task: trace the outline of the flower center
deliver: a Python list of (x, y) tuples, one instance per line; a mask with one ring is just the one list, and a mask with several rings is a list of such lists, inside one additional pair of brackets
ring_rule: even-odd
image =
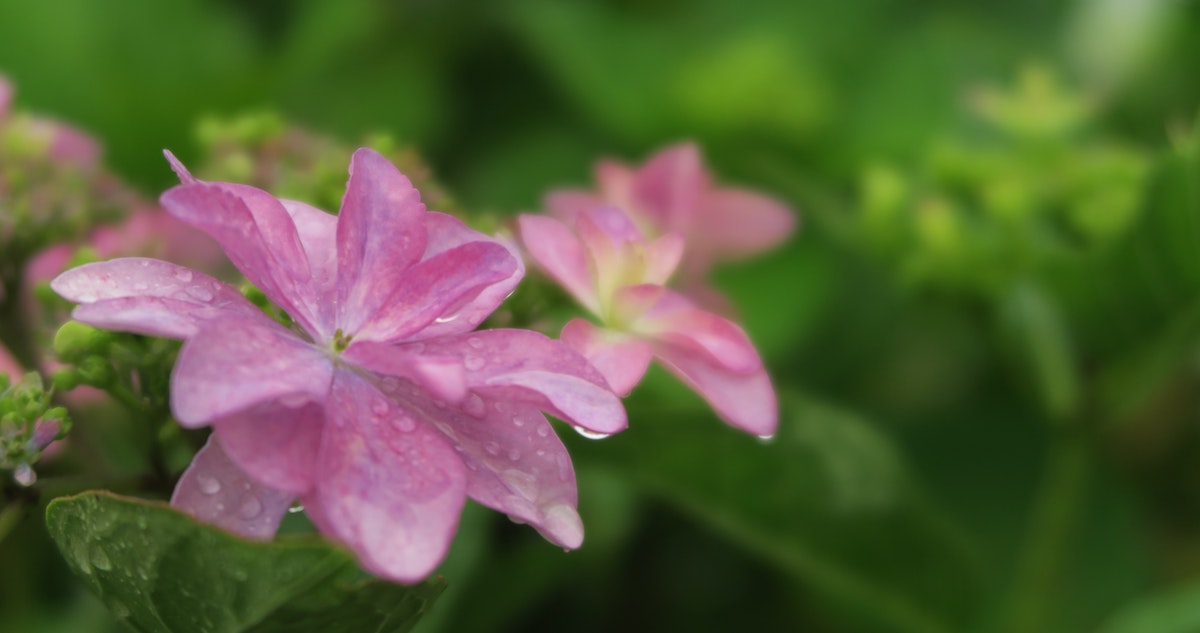
[(345, 351), (350, 344), (353, 338), (353, 335), (344, 334), (342, 330), (339, 328), (335, 331), (332, 343), (334, 351), (339, 353)]

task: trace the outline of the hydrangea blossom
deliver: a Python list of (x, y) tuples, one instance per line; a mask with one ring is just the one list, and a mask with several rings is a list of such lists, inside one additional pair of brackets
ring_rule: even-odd
[(784, 203), (761, 193), (742, 188), (715, 186), (695, 143), (682, 143), (661, 150), (636, 169), (612, 160), (600, 161), (594, 170), (599, 191), (561, 190), (546, 195), (546, 206), (552, 214), (571, 224), (575, 215), (605, 203), (624, 209), (642, 233), (652, 238), (676, 232), (685, 238), (686, 249), (680, 262), (681, 280), (690, 293), (704, 296), (712, 292), (703, 283), (713, 263), (743, 258), (773, 248), (788, 238), (795, 228), (796, 216)]
[(73, 317), (95, 326), (185, 339), (172, 379), (172, 411), (184, 427), (213, 426), (213, 436), (181, 479), (171, 503), (199, 517), (253, 537), (269, 538), (288, 506), (298, 499), (321, 532), (353, 549), (365, 569), (405, 583), (425, 577), (444, 557), (466, 496), (537, 528), (548, 540), (569, 549), (583, 541), (571, 460), (541, 410), (595, 432), (612, 433), (625, 427), (624, 409), (598, 372), (565, 345), (527, 330), (471, 331), (511, 292), (524, 270), (507, 245), (473, 231), (451, 216), (426, 211), (410, 181), (376, 152), (360, 148), (351, 159), (349, 184), (338, 216), (246, 186), (197, 181), (173, 160), (183, 184), (162, 195), (166, 211), (214, 237), (238, 269), (290, 318), (290, 326), (281, 325), (229, 287), (200, 272), (154, 259), (132, 258), (85, 265), (60, 275), (51, 287), (78, 304)]
[(775, 394), (760, 357), (742, 329), (728, 319), (699, 307), (688, 297), (664, 286), (679, 264), (686, 243), (679, 233), (669, 233), (651, 240), (620, 208), (603, 205), (575, 211), (570, 225), (549, 216), (523, 215), (517, 220), (521, 239), (533, 260), (604, 324), (601, 328), (580, 317), (569, 321), (562, 331), (562, 340), (584, 354), (602, 373), (616, 392), (625, 395), (640, 381), (653, 357), (701, 395), (725, 421), (736, 427), (765, 437), (774, 433), (778, 421)]

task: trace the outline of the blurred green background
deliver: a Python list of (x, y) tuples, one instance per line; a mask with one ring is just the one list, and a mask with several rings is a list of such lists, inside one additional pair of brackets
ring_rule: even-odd
[[(418, 631), (769, 631), (934, 633), (1031, 631), (1200, 632), (1200, 97), (1200, 2), (1178, 0), (851, 1), (825, 3), (778, 0), (514, 1), (53, 0), (0, 3), (0, 70), (16, 83), (18, 106), (73, 122), (101, 139), (113, 170), (152, 194), (173, 182), (159, 150), (170, 147), (187, 162), (198, 157), (197, 120), (265, 109), (350, 143), (377, 130), (417, 147), (461, 208), (480, 215), (535, 210), (547, 188), (590, 183), (592, 161), (605, 155), (636, 162), (670, 141), (696, 139), (721, 179), (773, 192), (798, 208), (803, 228), (784, 248), (718, 273), (772, 370), (781, 399), (781, 432), (769, 443), (726, 429), (698, 399), (657, 371), (629, 399), (631, 430), (599, 443), (565, 436), (576, 462), (587, 542), (567, 555), (496, 514), (470, 506), (444, 570), (450, 587)], [(0, 544), (0, 631), (101, 631), (119, 629), (65, 569), (35, 515)]]

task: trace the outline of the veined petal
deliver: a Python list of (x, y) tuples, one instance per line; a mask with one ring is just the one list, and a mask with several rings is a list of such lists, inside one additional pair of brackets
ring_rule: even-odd
[(371, 149), (361, 148), (355, 152), (351, 160), (349, 180), (337, 221), (338, 282), (339, 324), (345, 332), (355, 332), (380, 309), (401, 276), (420, 259), (426, 248), (425, 207), (412, 183), (381, 155)]
[(255, 480), (273, 488), (291, 493), (294, 497), (309, 491), (313, 484), (312, 465), (316, 462), (325, 415), (323, 403), (314, 402), (302, 393), (291, 397), (296, 401), (290, 403), (288, 398), (233, 414), (215, 421), (213, 435), (231, 461)]
[(619, 399), (610, 389), (603, 376), (580, 355), (565, 344), (531, 331), (511, 329), (495, 329), (424, 341), (426, 353), (457, 356), (462, 359), (468, 388), (489, 399), (530, 404), (567, 421), (598, 433), (611, 434), (624, 429), (627, 422), (624, 409)]
[(459, 310), (468, 305), (490, 286), (510, 278), (518, 264), (506, 247), (496, 242), (477, 241), (464, 244), (440, 253), (405, 270), (389, 271), (386, 288), (395, 290), (381, 304), (380, 309), (363, 322), (362, 328), (354, 332), (357, 340), (388, 342), (425, 338), (424, 328), (439, 319), (453, 321)]
[(265, 192), (248, 186), (225, 183), (196, 182), (171, 188), (160, 197), (164, 209), (181, 220), (206, 232), (217, 241), (235, 266), (274, 303), (284, 309), (310, 332), (326, 334), (327, 324), (320, 323), (312, 308), (321, 302), (315, 295), (307, 258), (293, 220), (281, 203)]
[(440, 408), (424, 403), (422, 410), (454, 445), (466, 467), (468, 496), (483, 505), (507, 514), (514, 519), (531, 525), (549, 540), (565, 548), (576, 548), (582, 543), (583, 527), (576, 510), (577, 498), (574, 470), (568, 453), (544, 416), (531, 405), (481, 399), (474, 406)]
[(687, 384), (709, 403), (720, 417), (732, 426), (760, 436), (769, 436), (775, 433), (778, 413), (775, 393), (764, 368), (748, 373), (734, 372), (714, 363), (707, 354), (698, 352), (692, 347), (660, 342), (655, 345), (655, 356), (668, 370)]
[(713, 260), (730, 260), (744, 257), (768, 250), (785, 241), (796, 229), (797, 217), (787, 205), (777, 199), (745, 189), (735, 188), (717, 188), (706, 192), (700, 200), (689, 234), (689, 275), (696, 277), (704, 275)]
[(637, 171), (632, 184), (632, 194), (636, 207), (635, 212), (647, 214), (659, 232), (679, 231), (683, 233), (692, 222), (701, 194), (709, 185), (709, 177), (704, 168), (698, 147), (692, 143), (683, 143), (665, 149), (654, 155)]
[(162, 261), (148, 258), (124, 258), (87, 264), (64, 272), (51, 282), (51, 287), (62, 297), (80, 304), (72, 314), (76, 320), (98, 327), (173, 338), (186, 338), (194, 334), (201, 325), (214, 319), (232, 317), (250, 320), (269, 321), (261, 311), (234, 289), (203, 273)]
[(578, 237), (560, 221), (549, 217), (524, 214), (518, 218), (518, 226), (522, 242), (532, 258), (547, 274), (561, 285), (582, 305), (593, 312), (599, 311), (595, 285), (584, 248)]
[(668, 289), (663, 289), (662, 296), (637, 322), (634, 327), (635, 331), (642, 335), (702, 354), (712, 363), (730, 372), (747, 374), (761, 370), (762, 361), (752, 343), (744, 331), (734, 323), (714, 313), (692, 307), (688, 301), (677, 293)]
[(302, 498), (310, 516), (323, 533), (343, 543), (354, 551), (365, 568), (383, 577), (402, 582), (417, 582), (432, 572), (444, 557), (456, 528), (466, 493), (466, 477), (461, 459), (440, 433), (399, 408), (363, 379), (348, 371), (336, 371), (327, 407), (327, 421), (317, 464), (318, 475), (316, 488)]
[[(312, 275), (311, 281), (318, 289), (317, 296), (330, 298), (336, 296), (337, 270), (337, 258), (336, 235), (337, 217), (304, 203), (281, 198), (280, 202), (293, 220)], [(319, 308), (332, 308), (332, 302), (324, 300)], [(334, 318), (331, 314), (326, 322), (332, 323)]]
[(629, 394), (640, 381), (648, 368), (652, 355), (651, 345), (636, 337), (600, 328), (585, 320), (576, 318), (567, 323), (561, 334), (561, 340), (585, 357), (604, 377), (616, 395), (623, 397)]
[(393, 345), (368, 342), (355, 342), (342, 355), (345, 360), (355, 365), (383, 375), (402, 378), (413, 383), (439, 399), (451, 402), (461, 402), (467, 390), (462, 358), (456, 355), (434, 354), (424, 352), (424, 343), (417, 343)]
[(455, 217), (437, 212), (428, 212), (425, 217), (428, 240), (423, 260), (427, 260), (439, 254), (468, 243), (497, 243), (508, 249), (516, 267), (508, 277), (483, 288), (477, 295), (453, 312), (440, 315), (420, 332), (423, 338), (456, 334), (471, 331), (492, 314), (513, 291), (526, 272), (519, 252), (514, 245), (503, 239), (488, 236), (471, 229)]
[(274, 535), (282, 518), (295, 498), (294, 494), (264, 486), (248, 476), (231, 461), (214, 438), (210, 437), (207, 444), (198, 452), (178, 483), (171, 498), (171, 505), (202, 521), (213, 524), (245, 537), (257, 540), (270, 540)]
[(184, 343), (171, 378), (172, 410), (181, 425), (189, 427), (202, 426), (260, 404), (286, 398), (308, 397), (319, 402), (327, 397), (333, 364), (326, 353), (302, 341), (293, 334), (274, 323), (230, 318), (209, 323)]

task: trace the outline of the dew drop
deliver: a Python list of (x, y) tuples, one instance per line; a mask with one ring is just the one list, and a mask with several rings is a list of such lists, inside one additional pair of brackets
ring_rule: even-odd
[(473, 371), (477, 371), (483, 368), (486, 363), (484, 359), (478, 356), (471, 355), (466, 357), (464, 364), (467, 369)]
[(473, 393), (468, 396), (463, 404), (463, 410), (468, 414), (477, 418), (482, 418), (486, 412), (486, 406), (480, 397), (476, 394)]
[(481, 349), (483, 346), (483, 342), (480, 338), (476, 337), (470, 337), (467, 341), (469, 346), (475, 349)]
[(193, 274), (191, 270), (186, 268), (177, 268), (173, 274), (175, 278), (184, 283), (189, 282), (193, 279)]
[(507, 452), (507, 456), (510, 461), (516, 462), (520, 460), (521, 454), (517, 449), (511, 449)]
[(401, 416), (393, 420), (393, 425), (401, 431), (406, 433), (414, 431), (416, 427), (416, 423), (411, 417), (405, 416)]
[(559, 477), (561, 481), (566, 482), (570, 480), (572, 472), (570, 462), (565, 454), (559, 454), (555, 456), (555, 461)]
[(484, 448), (487, 453), (491, 455), (498, 455), (500, 452), (500, 448), (499, 444), (493, 441), (489, 441), (484, 444)]
[(444, 315), (439, 317), (435, 319), (435, 323), (441, 324), (455, 321), (459, 315), (455, 314), (455, 315), (446, 316)]
[(386, 402), (383, 398), (375, 398), (371, 405), (371, 411), (378, 416), (382, 416), (388, 413), (389, 408)]
[(142, 267), (149, 267), (150, 263), (150, 259), (143, 259), (139, 262)]
[(197, 476), (197, 484), (203, 494), (214, 495), (220, 492), (222, 486), (218, 480), (212, 477), (204, 476)]
[(109, 602), (108, 607), (116, 619), (121, 620), (128, 619), (131, 615), (129, 608), (122, 602), (114, 599)]
[(108, 571), (112, 569), (112, 564), (106, 551), (98, 545), (96, 545), (91, 548), (90, 559), (91, 565), (96, 569), (104, 571)]
[(608, 438), (610, 434), (601, 433), (592, 431), (580, 426), (573, 426), (574, 430), (580, 435), (588, 439), (596, 440)]
[(261, 501), (255, 496), (251, 494), (245, 497), (239, 509), (238, 514), (242, 519), (251, 520), (261, 515), (263, 508)]
[(304, 511), (304, 506), (298, 503), (293, 505), (288, 508), (287, 512), (291, 514), (299, 513)]
[(381, 379), (380, 386), (385, 392), (392, 393), (399, 389), (400, 384), (398, 379), (392, 376), (386, 376)]
[(756, 436), (764, 443), (770, 443), (775, 437), (775, 433), (765, 434)]
[(203, 302), (211, 301), (214, 297), (214, 294), (209, 290), (201, 286), (189, 286), (186, 291), (193, 298)]
[(133, 290), (141, 292), (149, 290), (149, 285), (144, 282), (135, 282), (132, 286)]
[(282, 406), (293, 409), (299, 408), (308, 403), (311, 400), (307, 394), (299, 393), (295, 393), (293, 394), (285, 395), (279, 399), (279, 402)]
[(536, 432), (538, 436), (543, 437), (548, 437), (550, 431), (547, 425), (542, 425), (537, 428)]

